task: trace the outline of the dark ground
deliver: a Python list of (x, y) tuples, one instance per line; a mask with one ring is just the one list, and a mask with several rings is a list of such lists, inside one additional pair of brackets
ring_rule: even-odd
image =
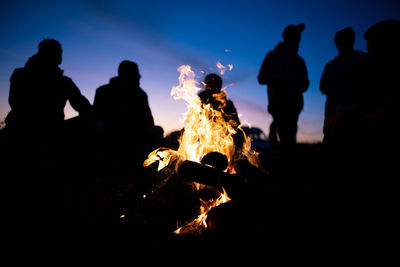
[[(259, 244), (269, 245), (275, 241), (297, 236), (301, 239), (318, 242), (340, 242), (344, 246), (350, 246), (345, 241), (363, 243), (385, 234), (388, 229), (382, 226), (392, 224), (394, 196), (386, 178), (391, 173), (390, 169), (381, 169), (390, 164), (385, 161), (354, 159), (355, 154), (348, 151), (331, 152), (322, 144), (298, 144), (292, 151), (267, 150), (261, 152), (259, 159), (265, 173), (245, 166), (235, 178), (238, 183), (229, 184), (227, 189), (232, 201), (213, 209), (209, 214), (208, 229), (203, 230), (201, 235), (189, 235), (179, 236), (172, 234), (178, 223), (183, 224), (195, 218), (199, 195), (186, 184), (187, 177), (181, 177), (168, 168), (157, 173), (154, 165), (144, 169), (133, 157), (109, 154), (107, 150), (99, 149), (97, 142), (83, 142), (94, 138), (83, 135), (79, 142), (68, 142), (62, 148), (42, 145), (28, 138), (16, 141), (1, 130), (2, 193), (4, 205), (3, 220), (10, 224), (59, 226), (68, 229), (85, 226), (93, 227), (118, 225), (124, 234), (149, 246), (163, 247), (173, 245), (174, 248), (187, 249), (188, 245), (198, 247), (209, 246), (222, 240), (237, 249), (261, 248)], [(173, 147), (175, 138), (167, 136), (161, 145)]]

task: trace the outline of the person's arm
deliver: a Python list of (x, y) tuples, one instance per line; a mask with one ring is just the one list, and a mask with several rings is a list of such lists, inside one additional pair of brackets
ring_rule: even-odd
[(64, 77), (64, 81), (69, 90), (70, 94), (68, 99), (73, 109), (74, 109), (81, 115), (89, 115), (92, 111), (92, 106), (88, 100), (87, 99), (87, 98), (82, 95), (79, 89), (71, 79), (67, 77)]
[(270, 53), (268, 53), (264, 59), (264, 60), (260, 69), (258, 76), (258, 82), (261, 84), (268, 84), (268, 73), (267, 75), (268, 69), (268, 65), (270, 58)]
[(328, 94), (330, 85), (331, 85), (330, 78), (330, 64), (328, 63), (325, 68), (322, 74), (320, 81), (320, 89), (321, 93), (325, 95)]
[(307, 70), (305, 62), (302, 58), (301, 60), (302, 64), (302, 71), (301, 84), (301, 88), (302, 92), (304, 92), (308, 89), (309, 85), (308, 73)]
[(27, 78), (23, 77), (22, 78), (24, 70), (22, 69), (16, 69), (13, 73), (10, 79), (10, 88), (8, 101), (10, 106), (12, 110), (23, 108), (26, 106), (27, 98), (28, 97), (24, 96), (22, 91), (24, 86), (25, 86), (24, 81)]
[(146, 93), (142, 90), (143, 92), (143, 108), (142, 112), (143, 116), (144, 124), (145, 125), (148, 127), (150, 127), (154, 126), (154, 121), (150, 107), (148, 102), (148, 98)]
[(95, 96), (93, 104), (93, 108), (95, 115), (96, 119), (98, 119), (102, 120), (106, 119), (108, 114), (107, 113), (107, 100), (105, 94), (105, 90), (107, 85), (103, 85), (96, 90)]

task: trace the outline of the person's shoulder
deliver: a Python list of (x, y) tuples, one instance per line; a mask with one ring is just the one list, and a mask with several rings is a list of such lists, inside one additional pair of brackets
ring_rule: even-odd
[(13, 74), (20, 73), (25, 73), (26, 71), (27, 70), (23, 67), (19, 68), (14, 69)]
[(64, 75), (63, 74), (61, 78), (64, 83), (73, 83), (73, 80), (69, 77)]
[(354, 51), (356, 55), (361, 56), (368, 56), (368, 53), (365, 52), (360, 50), (356, 50)]
[(203, 103), (208, 102), (211, 95), (209, 91), (207, 90), (202, 90), (202, 91), (198, 93), (198, 96)]
[(293, 60), (293, 63), (298, 67), (296, 68), (302, 69), (306, 69), (306, 65), (305, 61), (302, 56), (301, 56), (298, 54), (296, 54)]
[(147, 100), (148, 98), (148, 96), (146, 92), (140, 87), (137, 87), (123, 95), (126, 95), (128, 97), (132, 97), (136, 98), (140, 101)]
[(71, 91), (74, 91), (79, 90), (78, 88), (71, 78), (67, 76), (63, 75), (62, 75), (61, 79), (61, 83), (63, 87), (63, 88), (67, 89)]
[(368, 58), (368, 54), (365, 52), (358, 50), (356, 50), (354, 54), (355, 57), (362, 60), (366, 60)]
[(205, 97), (207, 94), (206, 90), (203, 90), (199, 92), (198, 95), (200, 98)]
[(279, 53), (275, 50), (271, 50), (267, 52), (266, 57), (270, 57), (275, 55)]
[(269, 61), (273, 60), (272, 61), (283, 56), (283, 53), (279, 52), (281, 51), (272, 50), (268, 52), (265, 57), (265, 60)]
[(147, 93), (140, 87), (138, 87), (139, 91), (140, 92), (142, 92), (140, 93), (146, 96), (147, 96)]
[(111, 90), (111, 85), (109, 84), (105, 84), (100, 86), (96, 89), (96, 94), (103, 94)]
[(338, 54), (337, 56), (336, 56), (332, 59), (327, 62), (325, 66), (325, 70), (331, 70), (335, 68), (340, 67), (342, 63), (342, 61), (339, 56)]
[(110, 88), (110, 85), (108, 84), (104, 84), (100, 86), (95, 90), (98, 91), (105, 91)]
[(11, 81), (13, 81), (17, 79), (21, 78), (26, 75), (26, 69), (24, 68), (15, 68), (10, 78)]
[(302, 62), (305, 63), (305, 61), (301, 55), (297, 54), (296, 55), (297, 60)]
[(114, 89), (119, 86), (117, 85), (119, 84), (118, 81), (117, 77), (114, 77), (110, 79), (109, 83), (105, 84), (104, 84), (100, 86), (96, 89), (96, 94), (99, 93), (103, 93), (103, 94), (108, 92), (112, 93), (116, 93), (114, 91)]
[(329, 63), (326, 64), (326, 68), (330, 68), (334, 66), (338, 63), (338, 59), (336, 56), (335, 58), (327, 62)]

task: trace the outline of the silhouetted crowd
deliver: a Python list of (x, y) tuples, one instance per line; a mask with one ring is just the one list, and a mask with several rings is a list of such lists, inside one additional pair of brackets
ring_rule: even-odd
[[(10, 79), (9, 105), (11, 109), (5, 120), (6, 126), (1, 132), (1, 139), (4, 188), (9, 210), (4, 213), (12, 221), (51, 223), (72, 222), (120, 222), (129, 189), (148, 188), (150, 182), (140, 177), (146, 177), (148, 171), (142, 167), (142, 163), (151, 151), (161, 146), (175, 147), (180, 132), (164, 137), (163, 129), (155, 124), (146, 93), (140, 86), (140, 75), (138, 65), (130, 60), (122, 61), (118, 68), (118, 75), (110, 79), (109, 83), (98, 88), (92, 106), (70, 77), (65, 76), (59, 66), (62, 61), (62, 49), (60, 43), (53, 39), (44, 39), (39, 45), (37, 53), (28, 59), (24, 67), (15, 69)], [(393, 174), (397, 149), (397, 112), (396, 104), (400, 87), (400, 21), (388, 20), (377, 23), (369, 28), (364, 35), (368, 54), (354, 49), (355, 34), (352, 28), (345, 28), (336, 33), (334, 40), (339, 53), (336, 57), (327, 63), (320, 81), (320, 91), (326, 96), (323, 149), (314, 159), (318, 158), (318, 162), (309, 162), (313, 171), (318, 190), (315, 196), (326, 203), (325, 207), (337, 215), (343, 213), (353, 219), (360, 215), (365, 221), (377, 216), (387, 221), (394, 207), (392, 201), (395, 178)], [(305, 62), (298, 52), (302, 33), (305, 29), (305, 24), (287, 26), (283, 33), (283, 41), (267, 54), (259, 71), (258, 83), (267, 85), (268, 101), (268, 111), (272, 116), (273, 120), (270, 126), (269, 139), (274, 150), (281, 151), (279, 162), (282, 172), (290, 176), (298, 176), (295, 169), (289, 169), (302, 157), (296, 150), (297, 123), (304, 105), (303, 94), (310, 86)], [(201, 101), (222, 112), (226, 120), (236, 129), (240, 126), (240, 121), (234, 104), (222, 90), (222, 78), (216, 74), (210, 73), (204, 80), (204, 90), (198, 94)], [(80, 115), (64, 121), (64, 108), (67, 100)], [(238, 147), (243, 143), (242, 131), (233, 137)], [(106, 205), (116, 205), (118, 210), (110, 209)]]
[(299, 175), (296, 162), (314, 165), (309, 169), (316, 171), (313, 184), (318, 186), (315, 197), (324, 204), (319, 208), (327, 212), (326, 216), (337, 229), (357, 232), (370, 227), (374, 232), (383, 230), (385, 224), (390, 230), (394, 223), (393, 212), (396, 208), (397, 180), (394, 176), (397, 164), (395, 154), (398, 149), (397, 125), (398, 111), (396, 107), (400, 86), (399, 78), (400, 70), (400, 22), (396, 20), (386, 20), (371, 26), (365, 33), (367, 53), (362, 52), (354, 49), (355, 33), (351, 27), (337, 31), (334, 40), (339, 54), (326, 64), (320, 82), (320, 91), (326, 96), (323, 147), (322, 151), (318, 152), (314, 162), (304, 162), (301, 154), (294, 152), (295, 148), (298, 117), (303, 107), (303, 93), (307, 90), (309, 83), (304, 60), (297, 54), (301, 33), (305, 28), (304, 24), (287, 26), (283, 33), (283, 42), (278, 43), (274, 50), (267, 54), (261, 67), (258, 78), (259, 83), (267, 85), (269, 103), (268, 110), (272, 117), (269, 136), (272, 146), (288, 151), (290, 155), (283, 160), (282, 173), (288, 168), (296, 169), (286, 174), (294, 176)]

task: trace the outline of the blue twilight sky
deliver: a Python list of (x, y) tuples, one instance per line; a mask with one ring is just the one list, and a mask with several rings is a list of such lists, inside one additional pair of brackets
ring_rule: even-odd
[[(178, 66), (189, 63), (200, 76), (200, 71), (217, 72), (216, 62), (220, 61), (223, 65), (233, 64), (233, 70), (223, 76), (225, 85), (232, 84), (226, 91), (242, 115), (241, 120), (261, 128), (267, 133), (271, 119), (267, 112), (267, 98), (265, 86), (260, 86), (257, 81), (258, 72), (266, 53), (282, 40), (282, 32), (287, 25), (305, 23), (299, 54), (304, 58), (309, 72), (310, 87), (305, 94), (305, 105), (299, 121), (298, 140), (315, 142), (322, 140), (323, 114), (325, 99), (319, 91), (319, 80), (326, 63), (338, 54), (332, 38), (337, 31), (350, 26), (356, 31), (355, 49), (365, 50), (364, 32), (373, 24), (385, 19), (400, 19), (400, 2), (387, 0), (367, 1), (344, 0), (328, 1), (288, 1), (248, 0), (225, 1), (221, 0), (205, 1), (154, 0), (140, 1), (80, 1), (76, 0), (32, 1), (13, 0), (0, 2), (0, 122), (4, 119), (10, 108), (8, 104), (9, 80), (14, 68), (22, 67), (30, 56), (36, 53), (38, 43), (45, 38), (54, 38), (60, 41), (63, 47), (63, 62), (61, 67), (66, 75), (72, 78), (91, 103), (97, 87), (104, 84), (117, 73), (117, 67), (122, 60), (127, 59), (137, 62), (142, 76), (141, 86), (147, 93), (156, 124), (161, 125), (166, 132), (182, 127), (181, 118), (187, 107), (182, 101), (174, 101), (170, 94), (171, 87), (178, 84)], [(75, 112), (67, 104), (66, 117), (76, 116)]]

